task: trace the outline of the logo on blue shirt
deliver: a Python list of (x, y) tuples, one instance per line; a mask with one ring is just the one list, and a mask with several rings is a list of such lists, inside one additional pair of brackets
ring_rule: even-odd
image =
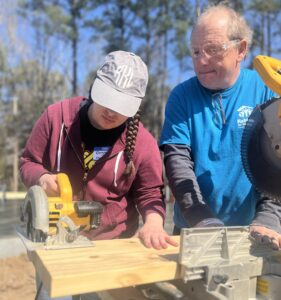
[(238, 128), (244, 128), (249, 117), (253, 110), (253, 107), (243, 105), (237, 110), (238, 114), (237, 122)]

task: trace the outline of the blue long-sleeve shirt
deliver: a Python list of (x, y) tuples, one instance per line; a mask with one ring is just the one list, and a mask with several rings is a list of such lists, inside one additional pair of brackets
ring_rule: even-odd
[(262, 81), (255, 71), (242, 69), (238, 78), (234, 85), (227, 89), (218, 91), (212, 91), (202, 86), (196, 77), (190, 79), (177, 86), (171, 93), (166, 106), (165, 119), (160, 142), (161, 148), (165, 150), (164, 145), (179, 145), (187, 149), (188, 155), (184, 155), (182, 149), (176, 160), (188, 161), (189, 154), (192, 166), (183, 163), (181, 167), (189, 169), (185, 171), (178, 166), (177, 171), (173, 166), (176, 161), (169, 150), (169, 155), (164, 158), (169, 165), (167, 175), (176, 199), (174, 221), (176, 226), (180, 228), (196, 224), (204, 218), (213, 216), (220, 219), (227, 225), (246, 225), (251, 223), (256, 213), (256, 206), (260, 198), (246, 175), (241, 162), (240, 147), (241, 139), (244, 127), (251, 112), (257, 105), (270, 99), (274, 94)]

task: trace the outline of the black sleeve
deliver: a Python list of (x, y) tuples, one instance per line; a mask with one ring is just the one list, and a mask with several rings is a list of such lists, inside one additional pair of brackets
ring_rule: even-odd
[(193, 169), (194, 163), (191, 157), (191, 149), (187, 145), (173, 144), (161, 145), (161, 149), (164, 153), (164, 161), (166, 173), (170, 187), (172, 191), (189, 226), (193, 226), (205, 219), (212, 218), (216, 218), (204, 201)]
[(271, 199), (265, 196), (263, 196), (257, 204), (256, 209), (256, 213), (251, 225), (257, 225), (266, 227), (270, 229), (272, 229), (279, 233), (281, 233), (281, 227), (280, 223), (281, 219), (281, 203)]

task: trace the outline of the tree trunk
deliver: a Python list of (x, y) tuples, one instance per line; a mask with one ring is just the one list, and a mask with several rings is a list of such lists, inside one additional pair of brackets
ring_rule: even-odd
[(270, 16), (270, 12), (268, 11), (266, 16), (267, 24), (267, 55), (270, 56), (271, 56), (272, 53), (271, 48), (271, 27)]
[(72, 47), (73, 65), (72, 72), (73, 76), (72, 83), (72, 94), (75, 95), (77, 94), (77, 40), (75, 39), (73, 39), (72, 43)]
[[(18, 139), (17, 132), (15, 132), (15, 134), (13, 138), (14, 139), (13, 144), (13, 178), (12, 191), (18, 191), (18, 169), (19, 165), (18, 158), (18, 151), (19, 153), (18, 146)], [(13, 99), (13, 115), (15, 119), (18, 113), (18, 104), (17, 99), (15, 96)]]

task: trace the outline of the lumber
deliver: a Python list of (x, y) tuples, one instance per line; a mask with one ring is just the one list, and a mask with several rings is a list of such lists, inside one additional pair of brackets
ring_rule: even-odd
[[(95, 292), (127, 287), (143, 284), (180, 278), (180, 270), (177, 262), (178, 260), (179, 247), (170, 246), (166, 249), (158, 250), (151, 248), (145, 248), (137, 238), (123, 239), (95, 241), (95, 247), (69, 249), (49, 250), (38, 250), (29, 253), (29, 256), (43, 282), (43, 285), (51, 297), (57, 297)], [(179, 242), (179, 235), (173, 238)]]
[(5, 191), (7, 192), (0, 191), (0, 199), (3, 200), (23, 200), (25, 198), (26, 194), (26, 192), (19, 192)]

